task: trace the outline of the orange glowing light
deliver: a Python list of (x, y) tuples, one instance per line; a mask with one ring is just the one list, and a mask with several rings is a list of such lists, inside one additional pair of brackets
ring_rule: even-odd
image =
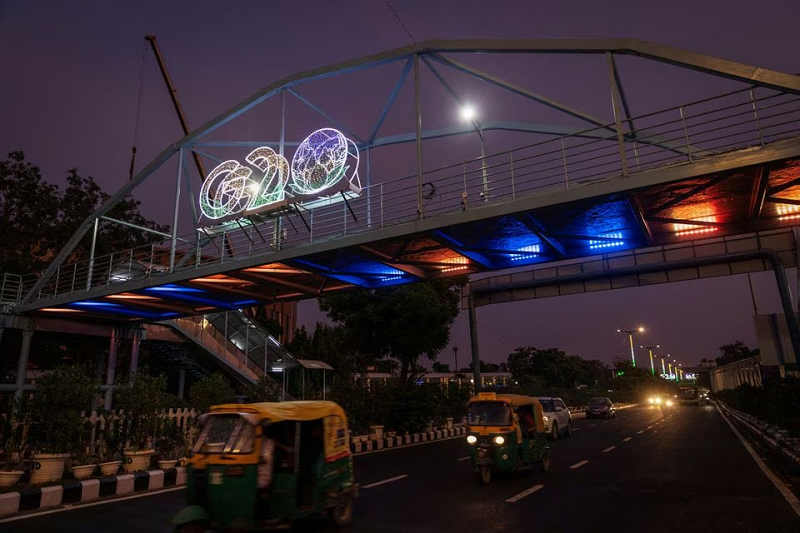
[(151, 296), (134, 294), (135, 293), (122, 293), (120, 294), (107, 296), (107, 298), (112, 299), (119, 299), (140, 300), (157, 300), (160, 298)]
[[(685, 224), (675, 223), (673, 228), (675, 236), (681, 236), (705, 234), (714, 232), (719, 230), (719, 228), (714, 226), (709, 226), (694, 224)], [(694, 219), (698, 222), (717, 223), (717, 216), (707, 216)]]
[(59, 308), (42, 308), (37, 311), (46, 312), (71, 313), (81, 313), (85, 311), (81, 310), (73, 309)]
[(215, 275), (207, 277), (197, 278), (189, 281), (200, 283), (212, 283), (235, 284), (251, 284), (253, 283), (236, 278), (221, 275)]

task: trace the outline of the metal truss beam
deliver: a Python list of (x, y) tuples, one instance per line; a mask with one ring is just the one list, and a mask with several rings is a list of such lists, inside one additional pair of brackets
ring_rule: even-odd
[[(697, 194), (705, 190), (722, 182), (731, 176), (727, 174), (719, 174), (721, 175), (714, 176), (702, 183), (683, 193), (675, 195), (665, 202), (657, 207), (651, 210), (652, 213), (660, 213), (670, 208), (675, 206)], [(655, 220), (650, 216), (646, 217), (651, 220)]]
[(626, 195), (627, 200), (635, 216), (646, 241), (647, 245), (652, 245), (654, 241), (651, 229), (639, 200), (633, 192), (628, 192)]
[(413, 61), (410, 57), (406, 62), (400, 77), (390, 94), (389, 98), (378, 119), (369, 138), (368, 145), (371, 146), (375, 139), (384, 121), (395, 102), (399, 94), (399, 93), (407, 78), (413, 65)]
[(549, 234), (541, 224), (529, 213), (515, 215), (516, 218), (529, 229), (539, 238), (549, 246), (557, 253), (559, 257), (563, 258), (567, 256), (564, 246)]
[(440, 229), (427, 234), (431, 239), (441, 244), (445, 247), (467, 258), (481, 266), (483, 269), (491, 268), (491, 261), (482, 254), (473, 251), (468, 248), (464, 247), (462, 243), (453, 238)]
[(363, 144), (364, 140), (360, 138), (338, 121), (334, 119), (320, 108), (301, 95), (295, 90), (288, 87), (287, 91), (312, 110), (339, 128), (342, 132), (356, 140), (361, 144)]
[(750, 199), (748, 214), (747, 228), (750, 233), (756, 230), (762, 209), (765, 202), (769, 181), (770, 170), (768, 166), (762, 166), (757, 170)]
[(427, 275), (425, 271), (395, 259), (388, 255), (367, 245), (363, 245), (358, 248), (375, 257), (381, 262), (386, 265), (414, 276), (421, 279), (426, 279)]
[(595, 126), (608, 128), (607, 121), (601, 119), (572, 108), (554, 100), (536, 93), (464, 64), (438, 54), (431, 54), (431, 58), (447, 66), (470, 75), (487, 82), (493, 84), (517, 94), (587, 122)]

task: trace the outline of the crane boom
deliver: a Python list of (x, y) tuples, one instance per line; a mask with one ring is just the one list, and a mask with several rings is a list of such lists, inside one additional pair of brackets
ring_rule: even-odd
[[(171, 80), (157, 42), (155, 35), (148, 35), (144, 37), (150, 44), (162, 75), (169, 92), (172, 103), (177, 114), (182, 128), (185, 135), (188, 135), (191, 131), (178, 98), (177, 92)], [(201, 180), (205, 178), (207, 174), (203, 163), (200, 157), (196, 152), (192, 151), (192, 155)]]

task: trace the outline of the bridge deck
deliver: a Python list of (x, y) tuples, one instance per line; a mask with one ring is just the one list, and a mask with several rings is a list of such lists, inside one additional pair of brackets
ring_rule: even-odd
[(21, 302), (35, 278), (20, 278), (18, 285), (4, 285), (3, 300), (17, 303), (13, 311), (128, 321), (153, 321), (269, 302), (310, 298), (353, 287), (378, 287), (425, 279), (471, 274), (709, 237), (741, 234), (795, 225), (800, 216), (800, 97), (774, 92), (753, 100), (746, 91), (637, 118), (638, 131), (624, 134), (621, 149), (612, 125), (423, 173), (421, 204), (416, 176), (379, 183), (365, 190), (360, 197), (306, 211), (292, 206), (277, 217), (243, 220), (218, 231), (203, 231), (172, 243), (167, 241), (78, 263), (64, 264), (38, 293)]

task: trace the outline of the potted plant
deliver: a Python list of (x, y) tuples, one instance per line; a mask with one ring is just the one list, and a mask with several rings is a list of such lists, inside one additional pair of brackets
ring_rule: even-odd
[(31, 469), (31, 484), (37, 484), (60, 480), (63, 475), (64, 467), (70, 455), (80, 447), (83, 424), (82, 411), (88, 411), (95, 396), (98, 392), (98, 385), (81, 366), (60, 365), (37, 380), (35, 395), (31, 401), (30, 410), (32, 423), (29, 436), (32, 450), (34, 454)]
[(90, 441), (92, 424), (88, 420), (84, 420), (78, 433), (77, 442), (78, 446), (74, 454), (73, 461), (70, 468), (75, 478), (79, 480), (87, 478), (91, 476), (95, 469), (97, 464), (97, 460), (91, 457), (89, 453), (89, 445)]
[(0, 473), (0, 487), (10, 487), (16, 484), (24, 473), (22, 466), (24, 457), (28, 447), (28, 435), (30, 424), (30, 418), (29, 413), (24, 412), (19, 401), (14, 407), (8, 417), (3, 419), (0, 428), (0, 444), (3, 448), (4, 454), (4, 459)]
[(179, 455), (183, 450), (185, 439), (183, 429), (171, 420), (164, 420), (164, 424), (161, 436), (156, 445), (158, 451), (159, 457), (158, 461), (159, 469), (165, 470), (175, 467), (178, 461)]
[(125, 431), (124, 467), (126, 472), (130, 473), (146, 470), (149, 466), (151, 457), (155, 451), (153, 447), (157, 434), (162, 412), (171, 404), (171, 397), (167, 392), (167, 381), (165, 376), (154, 377), (144, 373), (138, 373), (135, 380), (131, 380), (119, 386), (116, 391), (116, 406), (124, 412), (126, 420), (124, 425)]
[(123, 432), (124, 418), (111, 411), (107, 411), (103, 417), (103, 424), (100, 429), (98, 447), (98, 466), (102, 475), (107, 476), (115, 475), (119, 470), (122, 460), (122, 451), (124, 443)]

